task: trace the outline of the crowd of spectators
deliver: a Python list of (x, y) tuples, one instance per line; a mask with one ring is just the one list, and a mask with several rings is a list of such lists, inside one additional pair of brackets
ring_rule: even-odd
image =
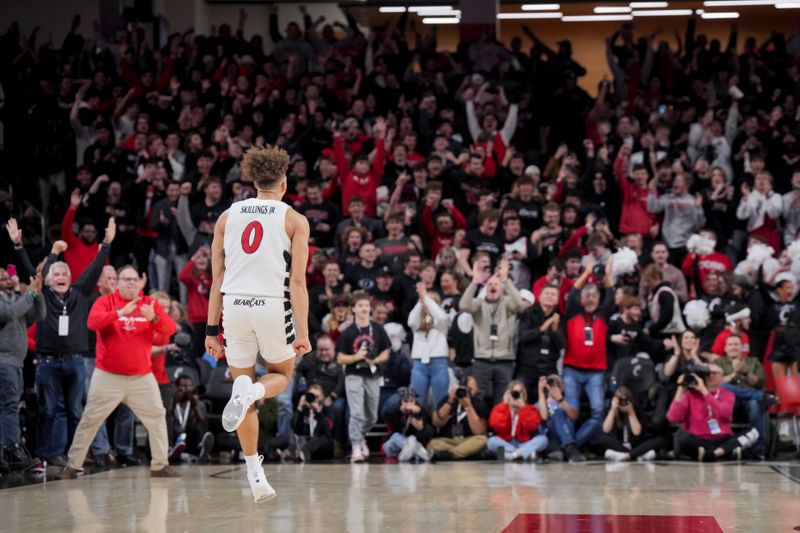
[[(421, 29), (408, 12), (381, 26), (365, 29), (344, 9), (346, 24), (315, 20), (301, 7), (304, 23), (282, 25), (274, 7), (264, 37), (241, 10), (236, 27), (221, 23), (205, 35), (188, 29), (154, 44), (136, 21), (128, 21), (112, 40), (84, 27), (77, 16), (60, 46), (14, 24), (0, 38), (0, 151), (6, 185), (0, 206), (9, 234), (0, 251), (9, 267), (0, 271), (0, 439), (3, 468), (33, 463), (19, 430), (23, 374), (38, 404), (35, 455), (61, 466), (80, 420), (95, 359), (91, 308), (97, 298), (119, 298), (116, 271), (134, 273), (176, 328), (153, 327), (152, 367), (166, 413), (171, 460), (209, 459), (213, 400), (202, 397), (208, 368), (216, 364), (203, 349), (210, 282), (209, 246), (216, 219), (234, 202), (256, 194), (239, 165), (246, 149), (269, 142), (290, 152), (287, 201), (310, 221), (309, 318), (315, 351), (298, 362), (295, 382), (278, 400), (276, 434), (265, 451), (272, 457), (302, 461), (348, 455), (357, 463), (378, 450), (367, 440), (376, 422), (386, 423), (385, 457), (418, 461), (483, 457), (582, 461), (588, 452), (617, 462), (671, 456), (707, 460), (769, 456), (769, 409), (777, 414), (778, 441), (797, 441), (797, 403), (776, 397), (798, 376), (800, 231), (800, 37), (775, 34), (763, 43), (740, 38), (735, 24), (725, 45), (700, 33), (694, 16), (677, 44), (626, 25), (604, 41), (611, 79), (603, 79), (590, 97), (568, 40), (552, 49), (529, 28), (507, 46), (490, 35), (443, 52), (434, 30)], [(103, 424), (89, 450), (96, 464), (133, 464), (133, 416), (122, 406), (115, 417), (113, 447)], [(84, 434), (72, 462), (81, 459), (89, 442)], [(31, 265), (46, 257), (46, 278)], [(169, 376), (176, 364), (194, 371)]]

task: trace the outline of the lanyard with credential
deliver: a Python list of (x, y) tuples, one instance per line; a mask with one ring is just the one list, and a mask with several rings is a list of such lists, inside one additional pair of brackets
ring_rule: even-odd
[(58, 296), (55, 297), (62, 306), (62, 314), (58, 318), (58, 335), (61, 337), (65, 337), (69, 335), (69, 317), (67, 308), (66, 301)]
[(186, 426), (190, 409), (190, 402), (186, 402), (185, 407), (182, 414), (180, 410), (179, 405), (176, 405), (175, 410), (175, 414), (177, 419), (180, 426), (181, 432), (185, 431)]

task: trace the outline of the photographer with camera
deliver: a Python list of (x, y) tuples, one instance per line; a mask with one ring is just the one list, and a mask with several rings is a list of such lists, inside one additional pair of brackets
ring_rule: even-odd
[[(575, 444), (579, 449), (589, 443), (600, 429), (603, 417), (605, 398), (605, 372), (608, 367), (606, 339), (608, 331), (608, 321), (614, 309), (614, 299), (613, 282), (611, 277), (612, 259), (606, 266), (594, 264), (593, 258), (590, 254), (586, 268), (576, 281), (568, 296), (567, 305), (566, 341), (563, 373), (564, 393), (567, 403), (577, 412), (580, 406), (581, 395), (585, 391), (591, 405), (591, 418), (583, 423), (575, 434)], [(604, 290), (594, 284), (587, 284), (590, 275), (603, 282)], [(577, 416), (569, 418), (568, 424), (574, 427)]]
[(612, 398), (610, 407), (602, 426), (602, 434), (595, 439), (593, 444), (602, 450), (606, 460), (619, 462), (640, 460), (651, 461), (655, 459), (657, 450), (662, 449), (665, 440), (660, 436), (647, 438), (643, 424), (638, 413), (635, 398), (631, 390), (623, 386), (618, 388)]
[(430, 422), (427, 414), (422, 406), (417, 403), (417, 391), (413, 388), (401, 387), (398, 391), (401, 400), (399, 404), (390, 408), (386, 414), (385, 421), (393, 431), (392, 435), (383, 443), (383, 452), (387, 458), (396, 458), (400, 463), (416, 459), (425, 462), (431, 458), (425, 446), (434, 435), (434, 429)]
[[(461, 310), (470, 313), (474, 319), (473, 336), (475, 353), (472, 370), (478, 385), (478, 389), (483, 393), (487, 401), (495, 404), (502, 401), (503, 392), (512, 378), (516, 351), (513, 345), (516, 329), (516, 316), (521, 306), (521, 298), (519, 292), (509, 278), (509, 261), (505, 257), (499, 263), (498, 272), (490, 277), (486, 271), (473, 270), (473, 280), (463, 294), (459, 305)], [(486, 282), (486, 291), (485, 300), (476, 297), (479, 286)]]
[(294, 390), (302, 392), (312, 385), (321, 385), (324, 395), (323, 405), (331, 408), (333, 412), (334, 432), (337, 442), (343, 446), (346, 442), (346, 416), (347, 402), (345, 398), (345, 376), (343, 368), (336, 360), (336, 345), (330, 337), (323, 335), (316, 341), (316, 350), (301, 359), (296, 370), (296, 378), (297, 384)]
[(330, 408), (324, 404), (325, 395), (322, 386), (317, 383), (308, 387), (307, 391), (299, 397), (298, 403), (293, 423), (294, 458), (301, 462), (330, 459), (333, 457), (335, 445), (333, 437), (333, 423)]
[(382, 326), (370, 319), (371, 307), (371, 298), (366, 292), (358, 291), (352, 295), (352, 304), (355, 321), (340, 334), (337, 347), (337, 362), (345, 367), (345, 387), (347, 400), (350, 411), (349, 433), (352, 449), (351, 462), (360, 463), (369, 458), (369, 450), (365, 436), (377, 420), (379, 403), (382, 371), (380, 366), (389, 360), (391, 344), (388, 335)]
[(537, 386), (538, 391), (536, 407), (543, 423), (547, 423), (547, 436), (549, 441), (548, 458), (554, 460), (561, 460), (565, 458), (571, 462), (582, 462), (586, 460), (578, 449), (574, 427), (574, 423), (579, 413), (577, 408), (565, 401), (563, 380), (556, 374), (545, 376), (540, 377)]
[(744, 450), (754, 445), (758, 437), (758, 432), (754, 429), (739, 435), (733, 435), (731, 428), (735, 395), (721, 386), (724, 376), (722, 368), (715, 363), (707, 366), (693, 365), (678, 377), (678, 389), (667, 414), (668, 420), (674, 424), (681, 424), (681, 429), (676, 438), (676, 455), (693, 457), (700, 461), (712, 461), (725, 458), (740, 460)]
[(432, 416), (432, 423), (437, 430), (437, 437), (431, 440), (428, 446), (428, 450), (431, 454), (431, 461), (466, 459), (477, 455), (485, 449), (487, 440), (487, 419), (489, 415), (489, 410), (483, 400), (479, 390), (477, 380), (472, 376), (468, 376), (460, 381), (458, 386), (450, 390), (448, 395), (438, 406)]
[(489, 424), (495, 435), (488, 439), (487, 448), (490, 452), (494, 453), (498, 460), (506, 460), (510, 461), (521, 460), (535, 460), (538, 453), (547, 448), (548, 441), (546, 436), (539, 434), (539, 428), (542, 420), (537, 410), (531, 405), (527, 403), (528, 399), (527, 389), (521, 381), (513, 380), (508, 386), (503, 396), (503, 402), (496, 405), (491, 412), (489, 419)]
[(207, 462), (215, 442), (213, 434), (208, 431), (208, 424), (205, 405), (194, 391), (194, 384), (192, 378), (186, 375), (180, 375), (175, 381), (175, 387), (174, 396), (168, 409), (168, 427), (171, 446), (169, 461), (181, 461), (184, 452), (197, 457), (197, 461), (202, 464)]

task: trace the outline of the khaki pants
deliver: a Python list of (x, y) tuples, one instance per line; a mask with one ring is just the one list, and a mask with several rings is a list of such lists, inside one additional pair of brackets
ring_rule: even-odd
[(68, 454), (68, 467), (75, 469), (81, 469), (90, 445), (97, 431), (107, 418), (120, 403), (125, 403), (139, 419), (148, 431), (152, 458), (151, 470), (160, 470), (168, 465), (168, 442), (165, 412), (158, 385), (152, 373), (134, 376), (114, 374), (96, 368), (91, 381), (86, 405)]
[(441, 451), (451, 452), (456, 459), (464, 459), (480, 453), (486, 447), (487, 439), (486, 435), (475, 435), (468, 437), (446, 438), (433, 438), (428, 445), (428, 452)]

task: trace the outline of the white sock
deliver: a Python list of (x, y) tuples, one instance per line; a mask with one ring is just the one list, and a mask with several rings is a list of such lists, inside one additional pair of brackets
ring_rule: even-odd
[(257, 470), (261, 467), (261, 462), (260, 462), (258, 454), (256, 454), (249, 456), (244, 456), (248, 471)]
[(264, 397), (265, 393), (265, 389), (262, 383), (255, 381), (248, 392), (248, 402), (251, 404), (260, 399)]

